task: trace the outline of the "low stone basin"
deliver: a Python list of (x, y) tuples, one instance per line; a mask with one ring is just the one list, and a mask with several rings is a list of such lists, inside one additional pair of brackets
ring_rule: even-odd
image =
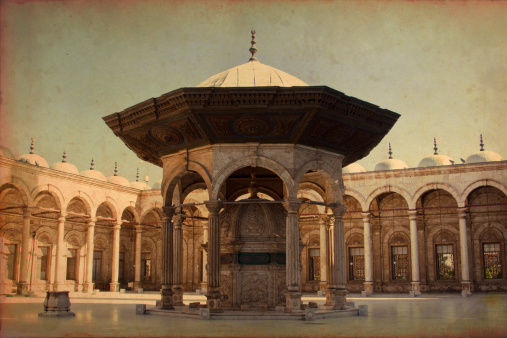
[(47, 291), (46, 297), (43, 304), (44, 308), (43, 312), (39, 313), (39, 317), (75, 317), (74, 313), (69, 310), (71, 305), (69, 295), (69, 291)]

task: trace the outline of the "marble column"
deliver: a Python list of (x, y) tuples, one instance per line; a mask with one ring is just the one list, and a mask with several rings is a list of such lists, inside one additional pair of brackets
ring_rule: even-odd
[(471, 286), (469, 268), (468, 246), (467, 233), (467, 226), (466, 222), (467, 208), (458, 208), (459, 229), (460, 237), (460, 245), (461, 267), (461, 276), (462, 292), (462, 296), (466, 296), (471, 294)]
[(287, 287), (285, 312), (301, 311), (301, 282), (300, 259), (300, 237), (298, 219), (297, 213), (302, 201), (295, 199), (294, 199), (284, 201), (284, 205), (287, 211), (286, 230), (286, 279)]
[(135, 226), (136, 232), (135, 253), (135, 271), (134, 286), (133, 290), (138, 291), (141, 285), (141, 258), (142, 250), (141, 252), (142, 242), (142, 227), (141, 225), (137, 225)]
[(66, 263), (64, 257), (66, 247), (64, 241), (64, 229), (66, 217), (65, 213), (62, 213), (58, 219), (57, 240), (56, 254), (55, 261), (56, 268), (55, 273), (55, 282), (53, 286), (55, 291), (62, 291), (65, 283), (66, 278), (65, 274), (66, 270)]
[(208, 284), (208, 288), (206, 296), (207, 298), (207, 308), (209, 308), (211, 312), (221, 312), (220, 301), (220, 237), (219, 226), (220, 222), (219, 217), (219, 213), (222, 207), (222, 203), (216, 199), (204, 202), (209, 212), (209, 227), (208, 250), (208, 267), (207, 272)]
[(330, 273), (332, 276), (332, 284), (328, 284), (328, 292), (334, 293), (335, 297), (333, 309), (336, 310), (346, 309), (346, 264), (345, 241), (343, 217), (346, 211), (346, 207), (341, 204), (334, 204), (330, 206), (334, 216), (333, 243), (333, 250), (332, 265)]
[(90, 219), (87, 225), (87, 243), (86, 266), (86, 272), (84, 284), (83, 291), (89, 293), (93, 292), (94, 286), (93, 279), (92, 281), (93, 276), (92, 272), (93, 268), (94, 243), (94, 230), (95, 226), (96, 218), (90, 218)]
[(412, 290), (410, 293), (411, 296), (416, 296), (421, 294), (420, 289), (420, 283), (419, 260), (418, 242), (417, 229), (417, 210), (409, 210), (408, 212), (409, 216), (410, 228), (411, 253), (411, 257), (412, 285)]
[(326, 291), (326, 301), (325, 305), (329, 307), (330, 306), (334, 307), (335, 303), (335, 295), (330, 285), (333, 285), (334, 277), (331, 272), (334, 265), (333, 254), (333, 250), (334, 246), (333, 244), (334, 222), (334, 217), (329, 217), (328, 215), (329, 219), (326, 225), (326, 268), (327, 274), (326, 281), (327, 283), (325, 293)]
[(365, 278), (363, 295), (366, 296), (372, 295), (374, 293), (373, 282), (372, 246), (371, 227), (371, 215), (368, 211), (361, 214), (363, 218), (364, 238), (364, 254), (365, 274)]
[(319, 220), (320, 240), (320, 267), (321, 271), (320, 275), (321, 275), (319, 290), (319, 294), (325, 293), (327, 286), (326, 278), (327, 274), (327, 256), (326, 233), (326, 224), (328, 220), (327, 214), (326, 216), (322, 216)]
[[(203, 276), (201, 284), (201, 293), (204, 294), (207, 292), (207, 255), (208, 257), (206, 250), (203, 250), (203, 256), (201, 270), (202, 268), (202, 276)], [(208, 240), (208, 226), (207, 222), (203, 222), (203, 243), (201, 244), (206, 244), (207, 246)]]
[(120, 235), (121, 223), (117, 223), (113, 228), (113, 241), (112, 264), (112, 271), (110, 287), (110, 292), (119, 292), (119, 284), (118, 280), (119, 272), (119, 262), (120, 240)]
[(28, 293), (28, 273), (30, 242), (30, 229), (31, 213), (27, 208), (23, 208), (23, 224), (22, 233), (21, 250), (20, 265), (19, 282), (17, 288), (17, 294), (21, 294), (24, 295)]
[(172, 289), (174, 293), (173, 298), (173, 305), (178, 306), (183, 306), (183, 242), (183, 238), (182, 225), (186, 217), (182, 212), (175, 214), (173, 220), (174, 229), (173, 248), (173, 278)]
[(172, 302), (173, 290), (172, 292), (173, 269), (173, 233), (172, 220), (175, 210), (173, 207), (167, 206), (163, 207), (164, 217), (164, 221), (162, 229), (162, 275), (161, 306), (163, 309), (170, 310), (174, 309)]

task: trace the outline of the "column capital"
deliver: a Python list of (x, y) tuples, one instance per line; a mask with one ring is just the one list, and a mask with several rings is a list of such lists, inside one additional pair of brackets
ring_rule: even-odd
[(223, 207), (223, 205), (222, 201), (216, 200), (211, 200), (207, 201), (204, 201), (206, 207), (211, 215), (218, 215), (220, 211)]
[(319, 217), (319, 225), (321, 226), (325, 226), (326, 224), (329, 220), (329, 216), (326, 214), (324, 214)]
[(458, 218), (464, 218), (462, 219), (466, 218), (467, 212), (468, 212), (468, 208), (466, 207), (461, 207), (457, 209), (458, 213)]
[(186, 218), (186, 215), (183, 213), (177, 213), (177, 214), (173, 216), (173, 220), (175, 228), (176, 227), (181, 227), (182, 225), (182, 224)]
[(120, 230), (121, 228), (121, 223), (117, 223), (113, 226), (113, 230)]
[(370, 222), (371, 220), (371, 213), (369, 212), (363, 212), (361, 213), (363, 220), (363, 222)]
[(416, 220), (418, 214), (416, 209), (410, 209), (412, 210), (408, 210), (409, 219), (412, 220)]
[(97, 221), (97, 218), (93, 217), (91, 217), (89, 218), (87, 223), (88, 227), (95, 226), (95, 222)]
[(345, 205), (336, 203), (333, 203), (329, 205), (329, 207), (333, 213), (333, 214), (335, 217), (336, 218), (343, 218), (343, 217), (346, 212), (347, 208)]
[(142, 226), (141, 224), (136, 224), (137, 225), (134, 225), (135, 230), (136, 228), (136, 232), (141, 232), (143, 231)]
[(289, 214), (290, 213), (297, 213), (302, 203), (302, 200), (296, 199), (286, 199), (283, 203), (283, 205)]
[(165, 217), (170, 218), (174, 215), (176, 208), (172, 206), (166, 206), (162, 207), (163, 212)]
[(23, 209), (23, 217), (30, 217), (32, 215), (30, 210), (26, 207), (24, 208)]
[(65, 212), (61, 212), (59, 217), (58, 220), (60, 222), (65, 222), (67, 214)]

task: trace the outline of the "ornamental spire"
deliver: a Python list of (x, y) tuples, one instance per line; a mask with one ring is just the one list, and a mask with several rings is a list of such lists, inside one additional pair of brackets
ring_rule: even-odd
[(30, 154), (34, 154), (34, 138), (31, 138)]
[(118, 172), (117, 167), (117, 162), (115, 162), (114, 176), (118, 176), (117, 173)]
[(481, 148), (480, 151), (484, 151), (484, 146), (482, 134), (480, 134), (480, 144)]
[(64, 150), (62, 158), (62, 163), (66, 163), (66, 153)]
[(137, 169), (136, 182), (139, 182), (139, 166)]
[(90, 170), (94, 170), (94, 162), (93, 158), (92, 158), (90, 166)]
[(252, 55), (249, 61), (258, 61), (258, 60), (255, 56), (255, 54), (257, 51), (255, 38), (256, 34), (256, 31), (252, 29), (251, 31), (252, 37), (251, 46), (249, 50)]
[(389, 143), (389, 159), (392, 159), (392, 156), (391, 143)]
[(433, 147), (434, 151), (434, 155), (438, 155), (438, 150), (436, 140), (436, 138), (434, 138), (434, 149)]

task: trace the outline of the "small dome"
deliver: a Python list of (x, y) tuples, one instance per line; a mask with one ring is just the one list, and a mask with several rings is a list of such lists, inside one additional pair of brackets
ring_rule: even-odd
[(480, 151), (471, 155), (467, 158), (466, 163), (480, 163), (484, 162), (503, 161), (503, 158), (497, 153), (492, 151), (488, 151), (484, 150), (484, 146), (482, 134), (480, 136)]
[(437, 166), (450, 165), (454, 164), (454, 161), (449, 156), (443, 155), (429, 155), (431, 156), (424, 157), (419, 163), (418, 167), (430, 167)]
[(38, 166), (42, 167), (49, 168), (49, 166), (47, 162), (42, 156), (35, 154), (26, 154), (18, 157), (19, 161)]
[(153, 184), (152, 189), (161, 189), (162, 179), (158, 180)]
[(485, 150), (471, 155), (467, 158), (466, 163), (475, 163), (488, 162), (499, 161), (503, 161), (503, 160), (502, 156), (497, 153), (492, 151), (487, 151)]
[(66, 162), (66, 154), (64, 151), (62, 158), (63, 158), (62, 162), (58, 162), (51, 165), (51, 169), (57, 170), (69, 173), (79, 175), (79, 172), (77, 168), (72, 164)]
[(217, 74), (200, 83), (197, 87), (253, 87), (276, 86), (282, 87), (303, 86), (308, 86), (308, 84), (297, 78), (289, 74), (275, 68), (263, 64), (257, 61), (250, 61), (246, 63)]
[(6, 147), (0, 145), (0, 156), (5, 157), (10, 159), (14, 159), (15, 158), (13, 152), (9, 149)]
[(93, 170), (85, 170), (80, 172), (80, 175), (86, 177), (98, 180), (105, 182), (107, 182), (107, 180), (106, 178), (100, 171), (91, 169)]
[(374, 171), (380, 171), (393, 170), (406, 169), (408, 168), (407, 164), (403, 161), (398, 159), (394, 159), (390, 158), (392, 159), (387, 159), (380, 162), (376, 165)]
[(139, 181), (133, 181), (135, 182), (130, 182), (130, 186), (133, 188), (141, 190), (151, 190), (151, 189), (147, 183)]
[(352, 163), (342, 169), (342, 174), (346, 174), (359, 173), (366, 172), (365, 168), (362, 166), (356, 163)]
[(131, 186), (129, 181), (125, 178), (121, 176), (111, 176), (107, 177), (107, 179), (108, 182), (124, 186), (129, 187)]

